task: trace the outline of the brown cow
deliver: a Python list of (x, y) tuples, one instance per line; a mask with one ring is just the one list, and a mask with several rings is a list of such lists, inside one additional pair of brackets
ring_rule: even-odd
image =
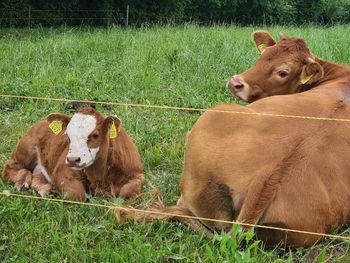
[(87, 191), (104, 195), (114, 195), (129, 198), (139, 193), (144, 179), (140, 156), (136, 147), (121, 126), (120, 120), (115, 116), (104, 117), (93, 108), (81, 108), (72, 117), (60, 114), (50, 114), (47, 119), (36, 124), (29, 130), (19, 142), (3, 172), (3, 178), (14, 183), (16, 188), (20, 189), (23, 187), (36, 189), (42, 195), (46, 194), (52, 188), (66, 194), (68, 198), (84, 200)]
[[(263, 51), (256, 64), (241, 75), (235, 76), (229, 81), (229, 87), (236, 96), (254, 102), (247, 106), (233, 105), (214, 106), (213, 110), (228, 111), (227, 113), (208, 111), (201, 116), (188, 135), (183, 172), (180, 184), (181, 194), (178, 204), (161, 210), (172, 213), (224, 220), (237, 220), (242, 222), (324, 233), (329, 232), (331, 228), (346, 223), (350, 215), (350, 122), (343, 122), (237, 114), (228, 113), (232, 111), (335, 118), (350, 118), (350, 69), (344, 66), (321, 60), (312, 55), (302, 39), (283, 37), (277, 44), (267, 32), (259, 31), (253, 34), (253, 39), (259, 50)], [(271, 246), (283, 241), (286, 246), (310, 246), (319, 240), (319, 236), (300, 234), (257, 228), (257, 236)], [(148, 221), (159, 219), (182, 220), (197, 228), (196, 221), (177, 217), (154, 215), (145, 216)], [(202, 221), (208, 228), (230, 230), (231, 224)], [(131, 214), (139, 219), (143, 216)]]

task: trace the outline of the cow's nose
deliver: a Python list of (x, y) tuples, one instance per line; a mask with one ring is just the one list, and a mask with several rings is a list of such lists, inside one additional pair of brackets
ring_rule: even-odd
[(229, 80), (229, 84), (230, 88), (232, 88), (237, 91), (242, 89), (244, 86), (244, 85), (237, 77), (233, 77)]
[(80, 163), (81, 159), (80, 157), (67, 157), (67, 162), (69, 163), (76, 164)]

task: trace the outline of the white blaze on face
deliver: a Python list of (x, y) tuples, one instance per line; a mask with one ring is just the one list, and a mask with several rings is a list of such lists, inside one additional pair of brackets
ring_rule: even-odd
[(75, 163), (77, 167), (71, 167), (74, 169), (84, 168), (90, 166), (94, 161), (96, 157), (99, 147), (95, 148), (89, 148), (87, 143), (89, 135), (95, 130), (97, 122), (95, 116), (78, 113), (75, 113), (67, 126), (66, 132), (70, 140), (69, 149), (67, 156), (66, 163), (68, 158), (80, 158), (80, 161)]

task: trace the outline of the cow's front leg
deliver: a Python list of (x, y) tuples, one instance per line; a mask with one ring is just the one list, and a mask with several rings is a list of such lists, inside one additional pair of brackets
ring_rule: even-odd
[(78, 200), (81, 201), (85, 201), (86, 197), (85, 195), (86, 193), (82, 177), (79, 172), (74, 172), (67, 168), (62, 168), (64, 169), (57, 169), (53, 181), (53, 187), (57, 190), (68, 199)]
[(80, 180), (76, 179), (66, 178), (62, 178), (59, 183), (58, 189), (62, 195), (63, 195), (68, 199), (78, 200), (81, 201), (85, 201), (86, 196), (84, 195), (86, 194), (85, 189), (83, 184)]
[(22, 187), (26, 188), (29, 188), (31, 184), (32, 178), (32, 173), (28, 170), (21, 164), (12, 159), (7, 162), (7, 163), (3, 172), (3, 176), (4, 180), (9, 181), (15, 184), (15, 188), (19, 191)]
[(135, 196), (141, 192), (141, 188), (144, 180), (144, 175), (142, 174), (137, 174), (128, 181), (121, 187), (120, 186), (119, 196), (126, 199), (130, 198)]
[(35, 190), (39, 193), (40, 196), (44, 196), (48, 194), (51, 190), (52, 189), (52, 185), (49, 183), (47, 181), (43, 175), (40, 171), (35, 171), (33, 174), (32, 183), (31, 188)]

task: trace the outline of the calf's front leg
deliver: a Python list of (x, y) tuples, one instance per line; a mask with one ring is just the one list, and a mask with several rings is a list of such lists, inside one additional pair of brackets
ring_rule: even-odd
[(19, 190), (23, 187), (28, 189), (31, 185), (32, 179), (32, 172), (27, 169), (21, 164), (12, 159), (7, 162), (3, 172), (3, 176), (4, 180), (12, 182), (17, 190)]
[(52, 185), (46, 181), (45, 177), (43, 175), (40, 171), (34, 171), (33, 175), (31, 188), (35, 190), (39, 193), (40, 196), (44, 196), (48, 194), (51, 190), (52, 189)]
[(119, 195), (121, 197), (127, 199), (135, 196), (141, 192), (141, 188), (144, 181), (144, 175), (142, 174), (137, 174), (128, 181), (120, 188)]
[(79, 201), (85, 201), (86, 197), (85, 195), (86, 193), (81, 174), (79, 172), (75, 172), (71, 171), (68, 167), (63, 166), (59, 168), (61, 169), (56, 169), (56, 171), (53, 180), (53, 188), (57, 190), (68, 199), (78, 200)]

